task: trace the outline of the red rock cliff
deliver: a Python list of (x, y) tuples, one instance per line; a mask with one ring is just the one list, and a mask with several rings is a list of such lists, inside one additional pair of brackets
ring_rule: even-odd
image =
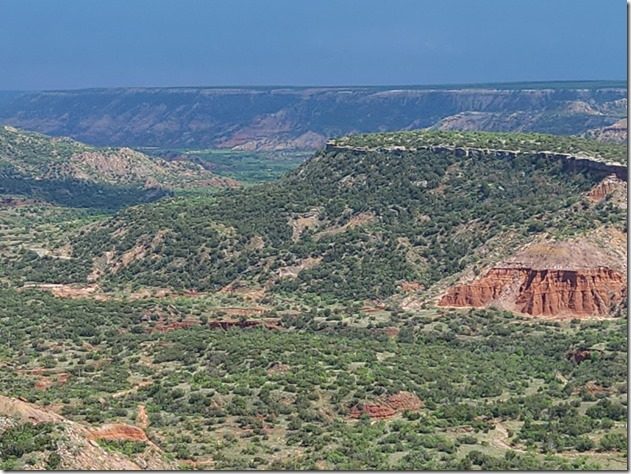
[(626, 208), (627, 186), (626, 181), (621, 180), (615, 175), (609, 175), (589, 191), (587, 195), (588, 199), (594, 202), (598, 202), (609, 196), (617, 197), (617, 201), (624, 204)]
[(450, 288), (439, 301), (439, 306), (474, 307), (483, 307), (491, 304), (535, 316), (574, 315), (578, 316), (601, 315), (609, 314), (613, 306), (619, 303), (625, 297), (626, 279), (622, 273), (608, 268), (566, 270), (556, 269), (504, 268), (498, 267), (492, 269), (481, 278), (475, 281)]

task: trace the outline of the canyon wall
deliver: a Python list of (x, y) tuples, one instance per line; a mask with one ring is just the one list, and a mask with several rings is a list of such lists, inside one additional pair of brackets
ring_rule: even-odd
[(452, 287), (440, 299), (439, 306), (465, 307), (484, 307), (493, 304), (503, 308), (535, 316), (553, 316), (564, 315), (583, 316), (608, 315), (614, 307), (622, 301), (626, 292), (626, 275), (608, 268), (569, 270), (541, 270), (526, 268), (507, 268), (497, 267), (492, 269), (477, 281)]
[[(626, 85), (622, 82), (577, 85), (572, 83), (434, 87), (318, 87), (182, 88), (129, 88), (26, 92), (0, 95), (0, 123), (57, 136), (68, 136), (94, 145), (176, 148), (230, 148), (247, 150), (320, 149), (328, 138), (360, 132), (392, 131), (432, 127), (437, 128), (498, 131), (533, 131), (557, 134), (577, 134), (611, 125), (626, 117)], [(461, 122), (462, 114), (475, 116), (477, 120)]]
[(457, 156), (466, 157), (473, 157), (487, 155), (491, 155), (501, 159), (512, 159), (521, 154), (528, 155), (535, 155), (539, 158), (560, 161), (568, 171), (580, 171), (585, 170), (601, 172), (605, 175), (613, 175), (624, 182), (628, 180), (628, 166), (618, 163), (605, 161), (597, 157), (581, 156), (569, 154), (544, 151), (536, 152), (482, 148), (449, 146), (450, 145), (433, 145), (413, 147), (396, 146), (375, 148), (340, 145), (330, 140), (325, 147), (325, 152), (338, 152), (351, 151), (355, 153), (366, 153), (371, 151), (392, 152), (413, 152), (421, 150), (426, 150), (437, 152), (453, 153)]

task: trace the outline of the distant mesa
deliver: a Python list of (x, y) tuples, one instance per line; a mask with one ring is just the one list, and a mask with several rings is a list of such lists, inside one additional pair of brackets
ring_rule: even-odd
[(461, 86), (403, 87), (339, 87), (161, 88), (130, 88), (27, 92), (15, 94), (0, 103), (0, 122), (57, 136), (67, 136), (98, 146), (149, 146), (165, 148), (227, 148), (250, 151), (255, 150), (320, 149), (326, 139), (346, 134), (431, 128), (438, 129), (537, 132), (567, 135), (581, 134), (591, 130), (598, 140), (621, 133), (607, 129), (626, 117), (627, 90), (623, 82), (577, 84), (560, 82), (547, 84), (494, 84)]

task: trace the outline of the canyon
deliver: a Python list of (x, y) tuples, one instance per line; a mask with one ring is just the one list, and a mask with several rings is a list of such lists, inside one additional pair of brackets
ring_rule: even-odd
[[(356, 87), (131, 88), (14, 92), (0, 95), (0, 122), (57, 136), (68, 136), (94, 145), (177, 148), (226, 148), (244, 150), (318, 149), (330, 138), (351, 133), (404, 130), (423, 128), (579, 134), (612, 126), (626, 117), (626, 84), (621, 81), (576, 83), (568, 82), (447, 86)], [(607, 140), (613, 132), (605, 131), (597, 137)]]

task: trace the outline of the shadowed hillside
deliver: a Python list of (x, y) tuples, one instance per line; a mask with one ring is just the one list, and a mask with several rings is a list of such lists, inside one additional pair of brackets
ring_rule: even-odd
[(175, 190), (197, 187), (223, 187), (238, 185), (234, 180), (219, 177), (197, 165), (187, 162), (168, 162), (152, 158), (128, 148), (97, 148), (66, 138), (54, 138), (5, 126), (0, 128), (0, 193), (38, 199), (67, 206), (112, 209), (135, 203), (154, 200)]

